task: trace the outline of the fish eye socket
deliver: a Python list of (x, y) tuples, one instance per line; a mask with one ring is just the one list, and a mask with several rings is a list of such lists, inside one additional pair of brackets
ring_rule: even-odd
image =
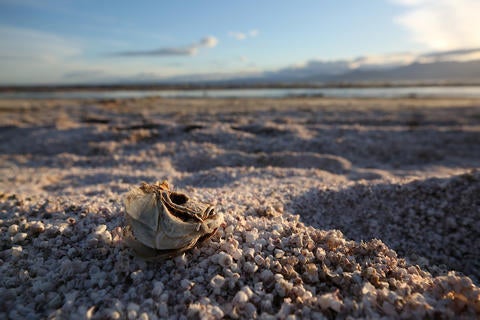
[(210, 217), (216, 215), (216, 213), (214, 209), (215, 208), (211, 208), (209, 211), (208, 216)]
[(185, 195), (180, 193), (176, 193), (172, 192), (170, 195), (170, 198), (172, 202), (178, 205), (180, 205), (184, 204), (188, 201), (188, 197)]

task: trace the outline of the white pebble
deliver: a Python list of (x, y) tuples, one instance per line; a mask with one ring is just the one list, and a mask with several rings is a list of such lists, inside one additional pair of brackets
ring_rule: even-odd
[(247, 285), (248, 286), (244, 286), (242, 289), (242, 291), (246, 294), (249, 299), (253, 296), (253, 292), (249, 286)]
[(140, 320), (149, 320), (149, 317), (147, 313), (143, 312), (143, 314), (142, 312), (138, 318)]
[(220, 288), (224, 285), (225, 281), (225, 279), (223, 276), (216, 274), (210, 281), (210, 286), (215, 289), (219, 289)]
[(258, 239), (258, 232), (250, 231), (245, 233), (245, 241), (248, 243), (252, 243), (256, 240)]
[(109, 317), (112, 319), (117, 320), (115, 319), (120, 319), (121, 316), (119, 312), (117, 311), (112, 311), (111, 313), (110, 311)]
[(14, 236), (13, 237), (12, 241), (15, 243), (19, 243), (24, 241), (27, 237), (28, 236), (27, 233), (18, 233)]
[(41, 233), (45, 231), (45, 227), (43, 223), (44, 222), (38, 221), (34, 221), (29, 224), (28, 227), (33, 233)]
[(233, 261), (232, 257), (228, 254), (224, 252), (220, 252), (218, 255), (218, 262), (221, 266), (225, 267), (230, 266), (233, 262)]
[(265, 260), (262, 256), (257, 254), (254, 258), (255, 263), (259, 266), (262, 266), (264, 264)]
[(234, 297), (232, 303), (237, 306), (242, 306), (246, 303), (248, 302), (248, 298), (247, 294), (243, 291), (238, 291)]
[(133, 310), (129, 310), (127, 313), (127, 317), (129, 320), (133, 320), (137, 318), (137, 311)]
[(109, 243), (111, 243), (112, 239), (111, 233), (109, 231), (105, 231), (101, 233), (100, 232), (100, 237), (102, 240), (104, 242), (108, 244)]
[(230, 225), (226, 227), (224, 233), (225, 231), (225, 236), (227, 236), (232, 235), (234, 231), (234, 226), (232, 225)]
[(276, 259), (283, 257), (284, 255), (284, 251), (280, 249), (275, 249), (274, 254)]
[(251, 262), (246, 262), (244, 265), (243, 269), (248, 273), (254, 273), (258, 270), (258, 266), (255, 264)]
[(17, 257), (18, 257), (22, 255), (23, 249), (21, 246), (12, 246), (12, 256)]
[(248, 248), (244, 250), (244, 255), (245, 257), (254, 258), (255, 252), (256, 251), (252, 248)]
[(107, 230), (107, 226), (104, 224), (100, 224), (102, 225), (98, 225), (95, 229), (95, 233), (99, 233), (98, 234), (102, 233)]
[(8, 229), (8, 233), (13, 236), (14, 235), (18, 232), (19, 228), (18, 225), (15, 224), (11, 225)]
[(129, 320), (132, 320), (137, 318), (137, 315), (140, 308), (137, 304), (130, 302), (127, 307), (127, 312), (128, 310), (127, 316)]
[(224, 316), (224, 314), (221, 308), (217, 306), (213, 306), (210, 311), (210, 313), (214, 319), (222, 319)]
[(330, 308), (337, 312), (341, 311), (342, 303), (333, 293), (322, 294), (318, 299), (318, 302), (323, 310)]

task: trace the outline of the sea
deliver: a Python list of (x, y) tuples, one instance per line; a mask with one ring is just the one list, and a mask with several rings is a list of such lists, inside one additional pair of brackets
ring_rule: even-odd
[(32, 92), (24, 91), (0, 92), (0, 99), (120, 99), (153, 97), (176, 98), (273, 98), (296, 97), (315, 97), (338, 98), (426, 98), (480, 98), (480, 86), (414, 86), (410, 87), (379, 87), (357, 88), (274, 88), (234, 89), (207, 89), (203, 90), (195, 89), (169, 90), (82, 90)]

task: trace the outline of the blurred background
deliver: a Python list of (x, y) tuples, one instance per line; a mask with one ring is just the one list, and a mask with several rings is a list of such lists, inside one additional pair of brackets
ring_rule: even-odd
[[(320, 88), (327, 87), (475, 85), (480, 84), (480, 0), (386, 0), (358, 1), (353, 0), (331, 1), (245, 1), (230, 3), (223, 1), (180, 1), (170, 2), (148, 1), (120, 1), (0, 0), (0, 84), (4, 91), (12, 86), (96, 86), (100, 85), (123, 86), (157, 86), (164, 89), (169, 88), (204, 86), (215, 88), (257, 87)], [(464, 88), (460, 95), (479, 95), (478, 89)], [(294, 92), (292, 94), (315, 94), (311, 92)], [(329, 91), (316, 94), (333, 95)]]

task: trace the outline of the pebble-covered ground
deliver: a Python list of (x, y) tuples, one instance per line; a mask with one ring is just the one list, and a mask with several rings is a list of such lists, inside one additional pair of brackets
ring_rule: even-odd
[[(136, 319), (239, 318), (285, 319), (306, 318), (419, 318), (472, 319), (480, 317), (480, 172), (480, 100), (454, 100), (400, 99), (391, 100), (269, 99), (144, 99), (97, 101), (0, 101), (0, 318)], [(123, 241), (124, 212), (122, 195), (142, 181), (152, 182), (167, 179), (176, 189), (198, 199), (213, 203), (225, 217), (225, 224), (210, 241), (174, 259), (152, 262), (136, 257)]]

